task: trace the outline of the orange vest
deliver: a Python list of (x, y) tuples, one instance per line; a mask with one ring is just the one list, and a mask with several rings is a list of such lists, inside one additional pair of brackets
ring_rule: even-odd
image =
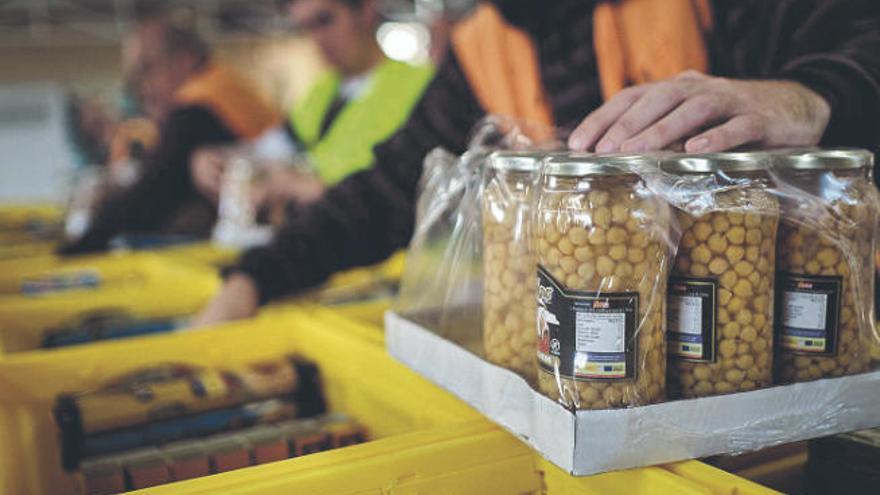
[[(595, 7), (593, 18), (594, 47), (603, 96), (606, 100), (629, 84), (638, 84), (667, 78), (687, 69), (706, 71), (708, 65), (703, 33), (711, 27), (711, 12), (707, 0), (622, 0), (617, 2), (603, 1)], [(483, 2), (470, 17), (457, 25), (452, 34), (453, 49), (480, 104), (489, 113), (501, 114), (544, 125), (553, 125), (553, 115), (543, 87), (537, 52), (533, 41), (527, 33), (507, 23), (496, 6)]]
[(209, 109), (239, 138), (253, 138), (280, 122), (280, 116), (249, 81), (232, 69), (218, 63), (210, 63), (196, 75), (186, 82), (176, 93), (176, 101), (182, 105), (200, 105)]

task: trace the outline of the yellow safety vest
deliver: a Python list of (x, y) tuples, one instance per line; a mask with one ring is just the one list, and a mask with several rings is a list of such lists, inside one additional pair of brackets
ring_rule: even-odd
[(313, 87), (305, 98), (295, 104), (290, 116), (292, 127), (305, 146), (320, 178), (327, 184), (335, 184), (351, 174), (371, 166), (374, 160), (372, 151), (373, 147), (390, 137), (406, 120), (433, 75), (433, 68), (426, 66), (416, 66), (392, 60), (386, 60), (376, 68), (369, 82), (369, 86), (361, 95), (345, 104), (323, 137), (320, 137), (320, 129), (326, 114), (336, 97), (341, 80), (338, 73), (330, 73), (321, 78)]

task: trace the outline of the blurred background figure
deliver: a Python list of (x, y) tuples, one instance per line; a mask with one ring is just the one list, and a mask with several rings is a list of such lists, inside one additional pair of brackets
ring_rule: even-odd
[[(253, 195), (262, 210), (275, 211), (275, 223), (283, 222), (283, 210), (288, 204), (299, 205), (310, 203), (321, 196), (326, 185), (333, 185), (352, 173), (368, 167), (373, 162), (372, 147), (388, 137), (403, 124), (434, 72), (425, 64), (410, 64), (388, 58), (381, 49), (377, 37), (379, 15), (375, 0), (286, 0), (281, 7), (297, 31), (309, 37), (317, 46), (328, 69), (293, 106), (286, 121), (252, 142), (254, 158), (278, 163), (307, 162), (306, 168), (285, 166), (272, 168)], [(192, 175), (197, 187), (207, 198), (218, 198), (225, 158), (220, 150), (201, 150), (192, 161)]]
[[(63, 252), (72, 253), (103, 249), (114, 236), (123, 233), (161, 233), (204, 237), (210, 232), (216, 217), (216, 209), (213, 203), (198, 193), (189, 176), (189, 160), (198, 147), (255, 137), (278, 122), (279, 117), (270, 104), (249, 81), (229, 67), (213, 59), (210, 48), (190, 29), (175, 25), (164, 11), (155, 11), (142, 18), (123, 44), (123, 67), (126, 84), (142, 111), (159, 128), (159, 137), (154, 149), (144, 155), (132, 185), (103, 199), (90, 219), (84, 235), (63, 247)], [(128, 152), (129, 158), (138, 158), (138, 153)]]

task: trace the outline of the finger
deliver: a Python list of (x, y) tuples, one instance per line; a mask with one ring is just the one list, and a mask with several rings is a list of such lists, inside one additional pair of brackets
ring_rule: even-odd
[(738, 115), (723, 124), (708, 130), (688, 140), (685, 144), (685, 150), (690, 153), (718, 152), (728, 150), (739, 146), (762, 142), (766, 133), (766, 126), (763, 119), (753, 114)]
[(595, 150), (600, 153), (610, 153), (620, 151), (621, 144), (660, 119), (683, 102), (689, 96), (700, 87), (696, 84), (688, 81), (666, 81), (656, 85), (648, 91), (625, 112), (618, 119), (599, 140)]
[(569, 148), (575, 151), (585, 151), (593, 147), (598, 140), (620, 115), (628, 109), (651, 85), (647, 84), (631, 87), (623, 90), (588, 115), (571, 134), (568, 141)]
[(681, 80), (688, 80), (692, 81), (697, 80), (703, 80), (711, 78), (704, 73), (693, 69), (689, 69), (684, 71), (683, 71), (676, 75), (674, 79)]
[(635, 136), (623, 142), (619, 149), (625, 153), (639, 153), (664, 149), (675, 142), (692, 136), (699, 130), (729, 117), (730, 106), (722, 96), (698, 95), (687, 99), (665, 117), (650, 125)]

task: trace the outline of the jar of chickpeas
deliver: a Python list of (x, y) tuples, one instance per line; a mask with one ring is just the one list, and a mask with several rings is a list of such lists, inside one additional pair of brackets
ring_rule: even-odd
[(532, 230), (537, 259), (538, 287), (537, 335), (538, 339), (538, 386), (542, 393), (573, 409), (597, 409), (635, 406), (664, 401), (666, 355), (663, 314), (670, 257), (667, 242), (671, 217), (667, 203), (649, 190), (634, 170), (638, 167), (655, 166), (657, 161), (646, 157), (596, 157), (572, 155), (547, 158), (539, 183)]
[(667, 336), (669, 363), (669, 398), (691, 398), (751, 390), (769, 386), (772, 382), (773, 310), (773, 283), (775, 271), (775, 247), (779, 215), (778, 200), (768, 191), (767, 156), (754, 153), (719, 153), (703, 155), (682, 155), (669, 157), (660, 162), (662, 171), (677, 177), (678, 184), (699, 194), (699, 208), (692, 210), (685, 204), (674, 212), (682, 233), (668, 288)]
[[(874, 329), (870, 309), (874, 299), (873, 262), (873, 240), (877, 213), (872, 178), (873, 154), (863, 150), (808, 150), (773, 155), (774, 163), (782, 180), (803, 191), (783, 200), (783, 212), (777, 249), (779, 269), (777, 277), (776, 378), (779, 383), (798, 382), (860, 373), (869, 370)], [(803, 200), (810, 197), (819, 198), (822, 206), (817, 208), (816, 201)]]
[(495, 153), (489, 157), (487, 165), (487, 178), (482, 198), (484, 291), (483, 300), (483, 339), (485, 358), (491, 362), (516, 372), (533, 382), (535, 373), (535, 291), (536, 283), (534, 254), (529, 248), (530, 240), (528, 230), (531, 211), (529, 200), (537, 177), (541, 155), (528, 152), (505, 151)]

